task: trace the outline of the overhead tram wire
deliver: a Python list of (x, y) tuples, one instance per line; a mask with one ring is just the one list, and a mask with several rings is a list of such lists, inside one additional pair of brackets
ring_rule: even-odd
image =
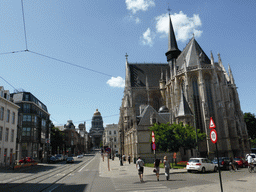
[(29, 50), (20, 50), (18, 51), (14, 51), (8, 52), (0, 53), (0, 55), (10, 54), (23, 52), (27, 52)]
[[(114, 114), (116, 115), (105, 116), (101, 118), (106, 118), (114, 116), (118, 116), (120, 114)], [(72, 123), (77, 123), (82, 122), (91, 121), (91, 119), (87, 120), (86, 120), (74, 122)]]
[(13, 90), (18, 90), (6, 80), (2, 77), (0, 75), (1, 80), (2, 79), (13, 88), (15, 89)]
[(93, 72), (103, 75), (111, 77), (113, 76), (99, 71), (98, 71), (85, 67), (72, 63), (62, 60), (49, 56), (39, 53), (33, 51), (27, 50), (29, 52), (34, 54), (39, 55), (43, 57), (44, 57), (60, 62), (73, 66), (87, 70)]
[(23, 19), (24, 33), (25, 40), (26, 50), (24, 51), (28, 51), (27, 40), (26, 30), (25, 23), (24, 9), (23, 4), (23, 0), (21, 0), (22, 11)]

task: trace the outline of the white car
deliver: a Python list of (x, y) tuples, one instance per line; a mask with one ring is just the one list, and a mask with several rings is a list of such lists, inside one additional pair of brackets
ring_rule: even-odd
[(212, 171), (217, 172), (217, 166), (210, 161), (209, 159), (205, 158), (190, 158), (186, 166), (187, 171), (189, 172), (194, 171), (203, 172), (203, 173), (207, 171)]
[(83, 155), (78, 155), (77, 158), (83, 158)]

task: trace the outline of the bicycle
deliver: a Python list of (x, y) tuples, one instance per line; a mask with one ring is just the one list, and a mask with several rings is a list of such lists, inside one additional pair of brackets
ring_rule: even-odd
[(248, 170), (250, 173), (255, 172), (254, 166), (255, 168), (254, 164), (249, 164), (248, 166)]

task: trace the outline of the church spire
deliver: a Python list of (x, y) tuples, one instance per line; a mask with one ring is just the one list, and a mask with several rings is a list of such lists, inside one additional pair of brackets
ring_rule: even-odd
[(229, 76), (230, 82), (231, 84), (235, 84), (234, 78), (232, 73), (230, 65), (228, 63)]
[(168, 62), (173, 59), (176, 59), (179, 55), (181, 51), (178, 49), (178, 45), (177, 44), (175, 35), (171, 19), (170, 12), (169, 14), (169, 32), (168, 39), (169, 37), (168, 42), (168, 50), (165, 55), (167, 56), (167, 60)]

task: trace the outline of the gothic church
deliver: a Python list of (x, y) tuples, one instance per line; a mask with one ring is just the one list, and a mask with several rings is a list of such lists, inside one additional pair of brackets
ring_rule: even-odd
[[(129, 63), (126, 56), (126, 76), (124, 93), (120, 110), (119, 125), (122, 142), (122, 152), (135, 158), (139, 156), (146, 160), (153, 160), (153, 153), (151, 148), (149, 127), (154, 123), (181, 122), (188, 124), (206, 133), (208, 137), (203, 141), (198, 143), (198, 151), (194, 150), (185, 151), (181, 149), (178, 155), (181, 160), (186, 160), (191, 157), (195, 156), (206, 157), (215, 157), (215, 147), (209, 137), (209, 121), (211, 116), (214, 120), (218, 137), (218, 146), (220, 156), (242, 156), (249, 152), (249, 147), (247, 129), (243, 117), (236, 85), (229, 65), (228, 74), (222, 63), (220, 55), (218, 53), (218, 62), (215, 62), (212, 52), (210, 60), (197, 42), (193, 37), (182, 52), (178, 48), (170, 15), (169, 20), (168, 51), (164, 54), (166, 55), (168, 64), (141, 64)], [(163, 156), (158, 153), (160, 159)]]

